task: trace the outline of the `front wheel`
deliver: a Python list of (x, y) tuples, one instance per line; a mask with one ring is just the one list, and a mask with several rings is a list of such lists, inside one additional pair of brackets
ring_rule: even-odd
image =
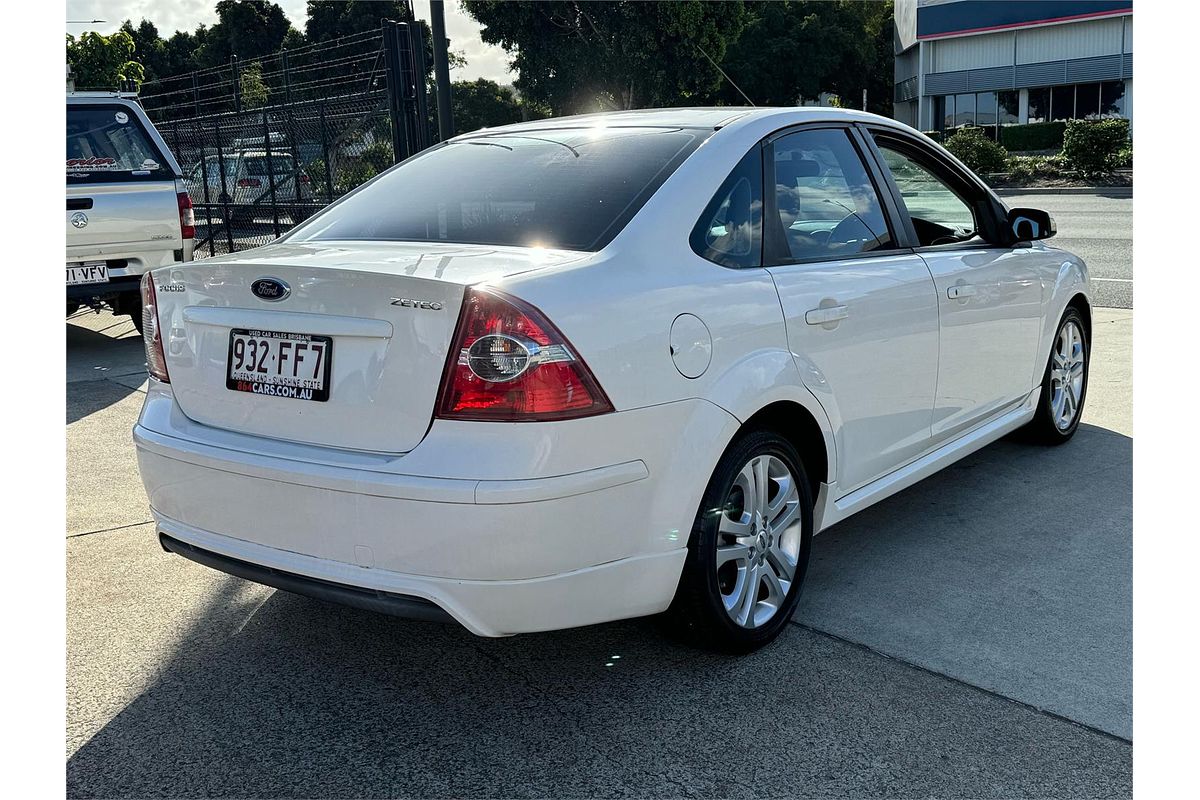
[(708, 485), (690, 537), (683, 575), (667, 617), (674, 630), (701, 647), (744, 654), (765, 646), (782, 632), (798, 602), (811, 548), (813, 501), (801, 460), (791, 443), (772, 431), (753, 431), (739, 438), (722, 457)]
[(1086, 396), (1090, 356), (1089, 342), (1086, 328), (1081, 315), (1075, 308), (1068, 308), (1063, 316), (1056, 334), (1044, 375), (1038, 406), (1033, 419), (1025, 429), (1031, 439), (1044, 445), (1057, 445), (1065, 443), (1075, 434), (1081, 418)]

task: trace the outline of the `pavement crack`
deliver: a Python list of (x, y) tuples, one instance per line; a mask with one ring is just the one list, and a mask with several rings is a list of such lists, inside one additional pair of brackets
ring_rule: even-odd
[(153, 523), (152, 519), (112, 527), (75, 533), (67, 533), (66, 539), (75, 538), (97, 534), (111, 532)]
[(985, 688), (956, 677), (874, 648), (866, 644), (791, 619), (790, 624), (796, 627), (847, 645), (870, 652), (876, 655), (905, 665), (919, 671), (957, 684), (1018, 706), (1039, 714), (1089, 731), (1103, 737), (1132, 746), (1132, 740), (1110, 732), (1089, 724), (1077, 721), (1057, 713), (1014, 698), (993, 690)]

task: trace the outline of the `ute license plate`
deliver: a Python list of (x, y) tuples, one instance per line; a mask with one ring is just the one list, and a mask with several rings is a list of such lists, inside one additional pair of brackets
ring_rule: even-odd
[(329, 396), (329, 381), (332, 346), (332, 337), (305, 334), (251, 329), (232, 329), (230, 335), (227, 378), (227, 389), (277, 397), (327, 402)]
[(66, 264), (66, 285), (92, 284), (109, 282), (108, 267), (106, 261), (88, 262), (72, 264)]

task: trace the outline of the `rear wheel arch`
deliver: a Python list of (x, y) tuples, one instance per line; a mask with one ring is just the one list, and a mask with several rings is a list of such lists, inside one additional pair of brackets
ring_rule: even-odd
[(795, 401), (781, 400), (769, 404), (760, 409), (745, 421), (735, 436), (735, 440), (751, 430), (769, 430), (777, 433), (789, 441), (799, 454), (810, 485), (811, 495), (814, 501), (819, 495), (820, 485), (830, 481), (829, 469), (830, 459), (825, 434), (815, 416), (803, 405)]

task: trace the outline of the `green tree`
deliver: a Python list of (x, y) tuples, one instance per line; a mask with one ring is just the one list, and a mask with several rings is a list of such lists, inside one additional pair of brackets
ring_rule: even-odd
[(130, 34), (122, 29), (107, 36), (94, 32), (85, 32), (77, 39), (70, 34), (66, 35), (66, 56), (74, 74), (76, 87), (80, 89), (116, 89), (124, 82), (140, 83), (145, 77), (144, 67), (134, 59), (136, 46)]
[(275, 3), (256, 0), (221, 0), (215, 5), (219, 21), (208, 29), (204, 41), (197, 50), (196, 61), (201, 68), (226, 64), (234, 55), (247, 60), (266, 56), (279, 51), (291, 27), (281, 7)]
[(318, 43), (358, 33), (380, 30), (382, 20), (409, 21), (408, 4), (394, 0), (350, 0), (346, 2), (331, 0), (310, 0), (307, 4), (306, 37), (310, 43)]
[(137, 60), (144, 67), (145, 73), (144, 80), (151, 81), (169, 75), (167, 58), (166, 43), (160, 36), (156, 26), (151, 22), (143, 18), (136, 28), (129, 19), (125, 20), (120, 29), (131, 36), (134, 42)]
[[(894, 60), (892, 3), (851, 0), (828, 2), (804, 1), (757, 3), (749, 8), (749, 21), (737, 41), (731, 45), (721, 66), (729, 76), (757, 105), (795, 105), (802, 99), (814, 99), (823, 91), (838, 95), (844, 104), (858, 109), (864, 87), (868, 92), (868, 109), (882, 114), (891, 112)], [(746, 101), (727, 81), (714, 98), (721, 102), (742, 104)]]
[(244, 65), (240, 71), (239, 77), (242, 108), (247, 109), (257, 108), (267, 104), (270, 92), (262, 77), (262, 64), (257, 60)]
[(523, 118), (522, 106), (512, 89), (487, 79), (481, 78), (474, 81), (453, 82), (451, 100), (456, 134), (518, 122)]
[(720, 64), (728, 43), (740, 33), (746, 17), (742, 2), (712, 3), (693, 1), (665, 3), (619, 2), (499, 2), (495, 0), (464, 0), (463, 8), (483, 26), (483, 41), (501, 46), (511, 55), (511, 67), (519, 74), (514, 87), (533, 102), (547, 105), (556, 113), (678, 105), (706, 100), (718, 89), (723, 79), (709, 58)]

